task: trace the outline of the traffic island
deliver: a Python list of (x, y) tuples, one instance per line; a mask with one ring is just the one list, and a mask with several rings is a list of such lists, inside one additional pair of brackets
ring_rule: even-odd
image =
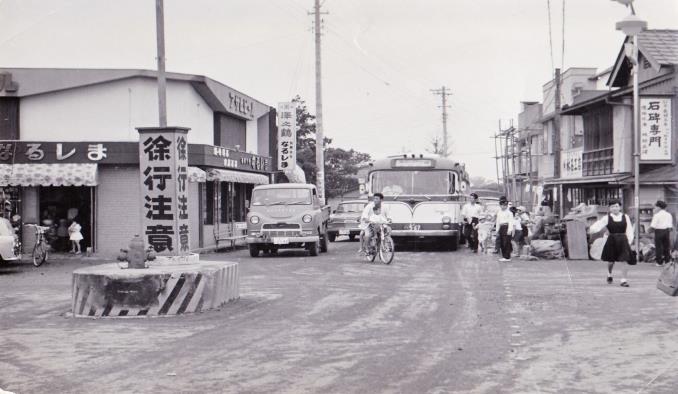
[(151, 264), (145, 269), (126, 269), (126, 263), (113, 263), (79, 269), (73, 272), (72, 293), (72, 312), (74, 317), (137, 317), (178, 315), (205, 311), (218, 308), (229, 302), (239, 298), (239, 279), (238, 264), (233, 262), (200, 261), (190, 264)]

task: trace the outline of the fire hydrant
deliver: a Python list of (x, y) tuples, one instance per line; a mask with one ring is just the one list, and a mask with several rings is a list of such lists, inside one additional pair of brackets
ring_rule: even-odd
[(138, 269), (147, 268), (146, 261), (153, 261), (156, 257), (155, 252), (150, 245), (149, 248), (145, 248), (143, 240), (139, 235), (135, 235), (133, 239), (130, 242), (128, 249), (121, 249), (117, 259), (120, 261), (128, 261), (128, 268)]

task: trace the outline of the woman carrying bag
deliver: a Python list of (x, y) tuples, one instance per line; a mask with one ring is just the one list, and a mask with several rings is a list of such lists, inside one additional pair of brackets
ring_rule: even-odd
[(601, 259), (608, 262), (608, 268), (607, 283), (611, 285), (613, 281), (612, 272), (615, 262), (625, 263), (622, 267), (622, 276), (620, 285), (623, 287), (629, 287), (628, 279), (628, 265), (636, 265), (636, 260), (635, 255), (630, 246), (634, 238), (634, 229), (629, 216), (623, 213), (621, 209), (621, 204), (619, 200), (611, 200), (609, 203), (609, 214), (605, 216), (590, 226), (589, 233), (594, 234), (599, 232), (605, 228), (607, 228), (609, 235), (603, 249)]

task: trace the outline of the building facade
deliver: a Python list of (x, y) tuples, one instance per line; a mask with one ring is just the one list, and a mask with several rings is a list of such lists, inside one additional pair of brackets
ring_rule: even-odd
[[(57, 250), (64, 249), (61, 227), (75, 217), (83, 228), (83, 246), (106, 255), (112, 255), (127, 244), (133, 235), (140, 233), (143, 210), (140, 206), (139, 136), (136, 128), (158, 125), (156, 72), (143, 70), (36, 69), (0, 69), (0, 182), (4, 199), (12, 202), (11, 214), (20, 214), (23, 223), (42, 223), (54, 228), (50, 241)], [(194, 250), (216, 246), (220, 239), (243, 233), (246, 208), (253, 186), (270, 182), (276, 164), (271, 158), (275, 152), (277, 133), (274, 108), (216, 81), (200, 75), (167, 73), (167, 102), (168, 124), (189, 128), (189, 199), (191, 246)], [(31, 231), (23, 229), (24, 247), (30, 247), (33, 235)]]
[[(676, 67), (678, 63), (678, 30), (648, 30), (639, 34), (639, 58), (638, 66), (640, 105), (640, 189), (639, 198), (641, 213), (641, 231), (647, 230), (653, 204), (658, 199), (665, 200), (674, 216), (678, 213), (678, 169), (676, 165), (678, 144), (676, 115), (678, 111), (678, 78)], [(623, 45), (607, 79), (608, 90), (596, 91), (576, 98), (572, 104), (563, 109), (563, 114), (583, 116), (584, 124), (584, 138), (582, 168), (582, 181), (573, 183), (573, 189), (582, 185), (589, 185), (581, 195), (580, 200), (585, 203), (606, 205), (610, 198), (620, 198), (628, 211), (633, 212), (634, 199), (633, 148), (633, 107), (632, 64), (624, 54)], [(628, 36), (624, 44), (631, 42)]]

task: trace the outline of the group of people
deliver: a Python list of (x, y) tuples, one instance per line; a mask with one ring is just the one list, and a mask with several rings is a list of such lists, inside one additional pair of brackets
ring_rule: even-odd
[[(608, 203), (609, 213), (591, 225), (588, 232), (593, 235), (606, 229), (609, 234), (603, 248), (601, 259), (608, 263), (606, 283), (613, 284), (613, 268), (616, 263), (623, 263), (620, 283), (621, 287), (629, 287), (628, 276), (628, 270), (629, 266), (635, 265), (638, 259), (635, 251), (631, 249), (634, 238), (634, 225), (628, 215), (622, 212), (622, 206), (620, 200), (613, 200)], [(495, 229), (497, 233), (496, 247), (502, 256), (498, 261), (505, 262), (510, 262), (514, 243), (520, 248), (524, 245), (528, 235), (529, 214), (523, 206), (515, 207), (504, 197), (499, 200), (500, 209), (495, 218)], [(664, 201), (658, 200), (655, 205), (654, 212), (650, 226), (650, 232), (654, 232), (656, 256), (656, 265), (661, 266), (671, 261), (671, 233), (674, 221), (672, 215), (666, 210), (667, 205)], [(471, 250), (477, 253), (478, 249), (478, 226), (483, 214), (483, 208), (478, 202), (478, 195), (471, 192), (471, 201), (464, 205), (461, 214), (464, 221), (464, 235)], [(678, 245), (674, 245), (674, 254), (678, 255)]]
[[(505, 262), (511, 261), (511, 256), (513, 252), (513, 244), (516, 244), (518, 251), (525, 245), (529, 234), (528, 226), (531, 220), (529, 213), (524, 206), (513, 207), (515, 206), (503, 196), (499, 199), (500, 209), (495, 218), (495, 228), (497, 235), (495, 246), (496, 251), (501, 253), (500, 261)], [(463, 233), (468, 245), (472, 252), (477, 253), (481, 239), (479, 237), (479, 229), (481, 220), (485, 217), (484, 210), (478, 200), (479, 196), (475, 193), (471, 193), (469, 202), (462, 207), (461, 216), (464, 223)]]

